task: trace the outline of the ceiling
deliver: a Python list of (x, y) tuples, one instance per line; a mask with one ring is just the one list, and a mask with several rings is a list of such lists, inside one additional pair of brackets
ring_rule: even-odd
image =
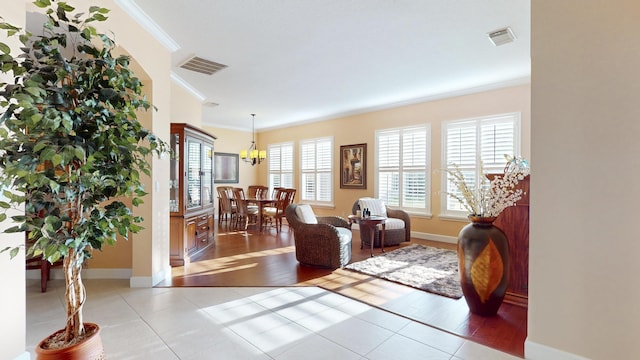
[[(251, 113), (255, 113), (255, 130), (278, 128), (294, 124), (327, 119), (405, 104), (530, 82), (530, 0), (199, 0), (168, 1), (148, 0), (116, 0), (120, 5), (173, 49), (172, 58), (172, 77), (198, 96), (203, 101), (203, 124), (217, 127), (251, 130)], [(194, 55), (228, 66), (210, 76), (178, 67)], [(488, 32), (510, 26), (517, 39), (511, 43), (495, 47), (488, 37)]]

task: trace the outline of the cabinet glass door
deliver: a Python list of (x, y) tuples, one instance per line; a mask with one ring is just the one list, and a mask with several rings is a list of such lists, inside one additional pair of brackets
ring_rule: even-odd
[(202, 143), (193, 139), (187, 138), (187, 157), (186, 161), (187, 181), (187, 208), (190, 209), (196, 208), (201, 206), (201, 176), (202, 172), (201, 165)]
[(170, 160), (170, 181), (169, 185), (170, 193), (170, 212), (179, 212), (180, 196), (180, 172), (179, 167), (180, 151), (180, 138), (179, 134), (171, 134), (170, 139), (170, 145), (173, 152), (172, 156)]
[(207, 206), (208, 205), (213, 204), (213, 192), (212, 194), (213, 186), (213, 147), (205, 144), (204, 146), (203, 163), (203, 177), (202, 175), (203, 189), (202, 191), (203, 195), (203, 205)]

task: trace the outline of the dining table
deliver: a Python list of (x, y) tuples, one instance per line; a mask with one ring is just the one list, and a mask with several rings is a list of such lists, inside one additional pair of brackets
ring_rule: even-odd
[(257, 218), (257, 222), (259, 227), (259, 232), (262, 232), (263, 212), (264, 207), (270, 205), (275, 205), (277, 199), (273, 198), (269, 196), (262, 196), (258, 197), (248, 197), (245, 199), (247, 203), (257, 204), (258, 208)]

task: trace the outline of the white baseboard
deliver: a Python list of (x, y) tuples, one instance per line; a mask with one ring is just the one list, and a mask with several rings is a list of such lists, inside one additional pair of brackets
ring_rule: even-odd
[[(113, 269), (82, 269), (82, 275), (83, 279), (127, 279), (131, 278), (132, 270), (124, 268), (117, 268)], [(50, 273), (50, 279), (64, 279), (64, 275), (61, 268), (51, 268)], [(40, 269), (30, 269), (26, 271), (26, 279), (40, 279)]]
[(419, 232), (415, 232), (411, 231), (411, 236), (419, 239), (435, 241), (441, 242), (448, 243), (456, 244), (458, 240), (457, 237), (437, 234), (425, 233)]
[[(456, 244), (458, 240), (457, 237), (442, 235), (438, 234), (426, 233), (411, 231), (411, 237), (426, 240), (436, 241), (440, 242)], [(359, 230), (358, 224), (353, 224), (351, 228), (354, 230)]]
[(575, 354), (566, 352), (561, 350), (537, 343), (531, 341), (527, 339), (525, 342), (524, 347), (525, 359), (538, 360), (589, 360), (589, 359)]
[[(121, 268), (111, 269), (82, 269), (82, 275), (83, 279), (129, 279), (130, 283), (130, 287), (141, 287), (145, 288), (152, 287), (166, 279), (167, 277), (171, 278), (171, 267), (167, 266), (165, 269), (151, 276), (132, 276), (132, 269)], [(61, 268), (52, 268), (50, 274), (50, 279), (64, 280), (64, 275)], [(40, 279), (40, 269), (30, 269), (26, 271), (26, 279)]]

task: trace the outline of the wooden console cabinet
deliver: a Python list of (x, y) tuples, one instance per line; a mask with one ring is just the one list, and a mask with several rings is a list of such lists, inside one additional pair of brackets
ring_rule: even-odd
[(198, 253), (214, 243), (214, 195), (213, 191), (214, 181), (214, 142), (216, 137), (188, 124), (171, 123), (171, 129), (170, 144), (174, 153), (170, 163), (170, 266), (182, 266), (189, 262), (190, 257)]
[(520, 200), (514, 206), (506, 208), (498, 217), (494, 223), (498, 227), (504, 231), (509, 242), (510, 258), (510, 267), (509, 286), (504, 301), (510, 303), (526, 307), (528, 304), (528, 278), (529, 256), (529, 201), (530, 193), (529, 188), (530, 176), (528, 176), (517, 184), (517, 188), (523, 190), (524, 194)]

